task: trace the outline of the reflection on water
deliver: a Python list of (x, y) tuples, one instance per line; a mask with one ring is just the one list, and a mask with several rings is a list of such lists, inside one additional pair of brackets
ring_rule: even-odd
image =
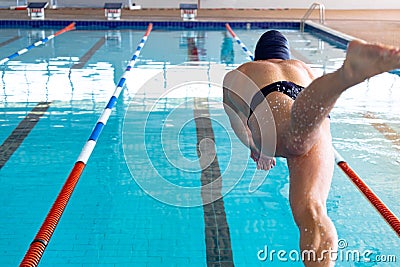
[[(269, 175), (258, 190), (249, 195), (248, 189), (252, 178), (262, 181), (266, 176), (261, 172), (255, 171), (251, 161), (243, 163), (243, 158), (249, 159), (243, 146), (237, 156), (230, 153), (231, 148), (228, 139), (238, 145), (221, 106), (222, 94), (220, 84), (224, 73), (247, 60), (240, 47), (230, 41), (224, 31), (187, 31), (179, 32), (153, 31), (150, 36), (136, 67), (129, 74), (126, 85), (104, 134), (103, 151), (107, 151), (107, 164), (92, 161), (95, 168), (113, 169), (115, 158), (122, 155), (121, 133), (126, 109), (130, 104), (132, 113), (132, 138), (136, 143), (141, 138), (151, 142), (150, 150), (154, 153), (149, 156), (164, 175), (174, 182), (180, 173), (164, 168), (165, 162), (157, 160), (162, 139), (154, 137), (162, 126), (171, 141), (167, 147), (171, 152), (171, 162), (177, 163), (182, 156), (190, 168), (195, 165), (197, 157), (193, 140), (195, 131), (193, 120), (183, 126), (174, 119), (183, 117), (192, 117), (193, 104), (181, 105), (192, 102), (194, 96), (212, 99), (208, 102), (213, 122), (225, 122), (213, 125), (220, 166), (226, 181), (232, 181), (243, 175), (242, 179), (226, 196), (228, 217), (240, 218), (231, 222), (232, 233), (239, 235), (246, 233), (249, 240), (256, 240), (262, 248), (266, 240), (279, 245), (282, 240), (282, 228), (294, 239), (288, 242), (294, 245), (297, 233), (292, 221), (288, 204), (288, 174), (285, 160), (279, 160), (278, 165)], [(5, 139), (23, 117), (40, 101), (52, 101), (49, 111), (36, 129), (44, 132), (51, 128), (56, 131), (59, 144), (70, 141), (58, 150), (54, 148), (39, 162), (53, 162), (59, 157), (64, 160), (75, 158), (92, 127), (114, 90), (136, 43), (142, 35), (142, 31), (76, 31), (61, 36), (52, 43), (29, 53), (0, 67), (0, 115), (1, 138)], [(334, 145), (349, 163), (395, 213), (400, 215), (399, 194), (400, 153), (398, 147), (371, 126), (371, 120), (363, 116), (368, 112), (374, 113), (377, 121), (400, 133), (400, 76), (386, 73), (373, 78), (345, 92), (331, 113), (332, 132)], [(370, 205), (340, 171), (336, 171), (328, 204), (328, 211), (336, 224), (340, 237), (345, 237), (354, 248), (365, 248), (388, 254), (400, 245), (397, 238)], [(296, 31), (285, 31), (290, 40), (294, 56), (309, 63), (319, 75), (333, 71), (341, 65), (344, 57), (343, 49), (321, 41), (307, 33), (303, 34)], [(17, 35), (24, 36), (13, 43), (0, 49), (0, 54), (7, 54), (39, 37), (44, 33), (0, 29), (0, 43)], [(106, 42), (81, 69), (70, 69), (91, 46), (106, 36)], [(253, 49), (262, 30), (249, 31), (241, 30), (236, 32), (249, 49)], [(187, 43), (188, 39), (197, 45), (200, 62), (189, 62)], [(147, 129), (151, 133), (143, 137), (143, 131), (136, 131), (148, 114), (152, 119)], [(225, 172), (231, 163), (247, 165), (238, 175), (235, 171)], [(23, 155), (18, 158), (21, 162), (36, 159), (36, 151), (29, 155)], [(123, 183), (134, 184), (128, 173), (123, 173)], [(142, 191), (130, 189), (127, 193), (145, 198)], [(139, 144), (133, 143), (128, 149), (133, 153), (138, 151)], [(175, 118), (165, 115), (179, 105)], [(187, 84), (194, 80), (202, 80), (204, 84), (193, 86)], [(142, 157), (136, 155), (138, 165), (145, 159), (145, 152)], [(186, 85), (174, 88), (177, 80)], [(40, 136), (33, 140), (39, 144), (44, 139)], [(186, 180), (179, 183), (188, 184), (194, 181)], [(126, 170), (125, 162), (118, 167)], [(139, 171), (149, 172), (142, 166)], [(46, 146), (42, 150), (50, 151)]]

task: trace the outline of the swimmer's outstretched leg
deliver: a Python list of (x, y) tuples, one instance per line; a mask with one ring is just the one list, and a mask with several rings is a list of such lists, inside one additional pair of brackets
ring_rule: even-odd
[(294, 154), (300, 155), (306, 153), (318, 139), (318, 130), (320, 125), (326, 118), (343, 91), (373, 76), (393, 69), (400, 68), (400, 49), (383, 45), (369, 44), (359, 41), (351, 41), (348, 47), (346, 59), (341, 68), (334, 72), (315, 79), (308, 87), (299, 94), (292, 107), (290, 125), (286, 138), (287, 150)]
[(292, 105), (289, 129), (281, 133), (286, 134), (287, 154), (287, 159), (290, 175), (290, 202), (294, 218), (300, 230), (300, 247), (303, 252), (315, 253), (315, 258), (303, 258), (304, 264), (308, 267), (329, 267), (334, 266), (335, 260), (329, 252), (337, 252), (337, 235), (336, 230), (327, 213), (326, 204), (332, 178), (334, 163), (329, 124), (326, 118), (343, 91), (356, 84), (379, 73), (400, 67), (400, 54), (399, 49), (378, 45), (373, 45), (354, 41), (349, 44), (346, 59), (342, 67), (336, 72), (322, 76), (314, 81), (304, 90), (299, 95)]

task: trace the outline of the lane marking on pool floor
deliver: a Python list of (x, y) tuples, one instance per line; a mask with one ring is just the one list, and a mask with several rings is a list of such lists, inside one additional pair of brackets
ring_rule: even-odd
[(15, 36), (11, 38), (10, 39), (0, 43), (0, 47), (2, 47), (8, 45), (8, 44), (13, 42), (21, 38), (20, 36)]
[(46, 112), (50, 106), (51, 102), (39, 102), (25, 117), (18, 125), (3, 143), (0, 147), (0, 170), (4, 166), (14, 153), (19, 147), (35, 126), (40, 119)]
[[(4, 166), (21, 144), (35, 126), (40, 119), (50, 106), (51, 102), (39, 102), (32, 110), (19, 124), (10, 135), (3, 143), (0, 147), (0, 169)], [(85, 65), (99, 48), (105, 43), (105, 37), (102, 37), (98, 42), (81, 57), (79, 63), (74, 64), (71, 68), (74, 69), (82, 69)], [(5, 42), (7, 42), (11, 42), (21, 37), (17, 36)]]
[[(194, 117), (196, 126), (197, 144), (197, 153), (202, 167), (201, 182), (202, 186), (201, 195), (203, 202), (203, 210), (204, 214), (206, 247), (207, 266), (234, 266), (229, 227), (227, 221), (223, 198), (221, 193), (222, 183), (222, 179), (215, 146), (215, 138), (210, 117), (207, 98), (194, 98)], [(200, 155), (199, 143), (208, 141), (207, 149), (201, 151), (202, 155)], [(215, 182), (211, 188), (203, 186), (211, 183)], [(213, 159), (211, 163), (208, 160)], [(218, 200), (213, 201), (214, 198)]]
[(366, 118), (370, 120), (370, 124), (378, 131), (387, 139), (391, 141), (394, 145), (394, 147), (398, 150), (400, 150), (400, 133), (397, 132), (384, 122), (379, 122), (376, 120), (380, 119), (373, 114), (374, 113), (368, 112), (364, 114), (364, 118)]
[(83, 68), (90, 59), (96, 52), (99, 48), (103, 46), (106, 40), (106, 38), (104, 37), (102, 37), (80, 58), (79, 62), (74, 64), (71, 68), (72, 69), (79, 69)]

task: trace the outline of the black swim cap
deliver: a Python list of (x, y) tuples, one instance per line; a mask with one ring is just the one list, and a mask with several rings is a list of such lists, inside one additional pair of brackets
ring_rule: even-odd
[(257, 42), (255, 52), (255, 56), (254, 60), (280, 59), (285, 60), (290, 59), (290, 54), (289, 43), (287, 39), (283, 34), (276, 30), (271, 30), (264, 33)]

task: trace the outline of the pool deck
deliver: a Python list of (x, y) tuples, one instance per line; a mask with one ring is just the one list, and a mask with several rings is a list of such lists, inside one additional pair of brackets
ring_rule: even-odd
[[(400, 10), (326, 10), (326, 26), (352, 36), (371, 42), (379, 42), (391, 45), (400, 46)], [(305, 9), (281, 9), (277, 10), (263, 9), (199, 9), (197, 19), (199, 21), (300, 21), (306, 11)], [(57, 9), (46, 9), (45, 14), (46, 20), (87, 20), (106, 20), (103, 9), (99, 8), (61, 8)], [(146, 9), (136, 10), (122, 9), (121, 20), (148, 21), (181, 21), (179, 9)], [(0, 20), (29, 20), (26, 10), (18, 10), (0, 9)], [(310, 18), (314, 20), (318, 20), (318, 12), (315, 10)]]

